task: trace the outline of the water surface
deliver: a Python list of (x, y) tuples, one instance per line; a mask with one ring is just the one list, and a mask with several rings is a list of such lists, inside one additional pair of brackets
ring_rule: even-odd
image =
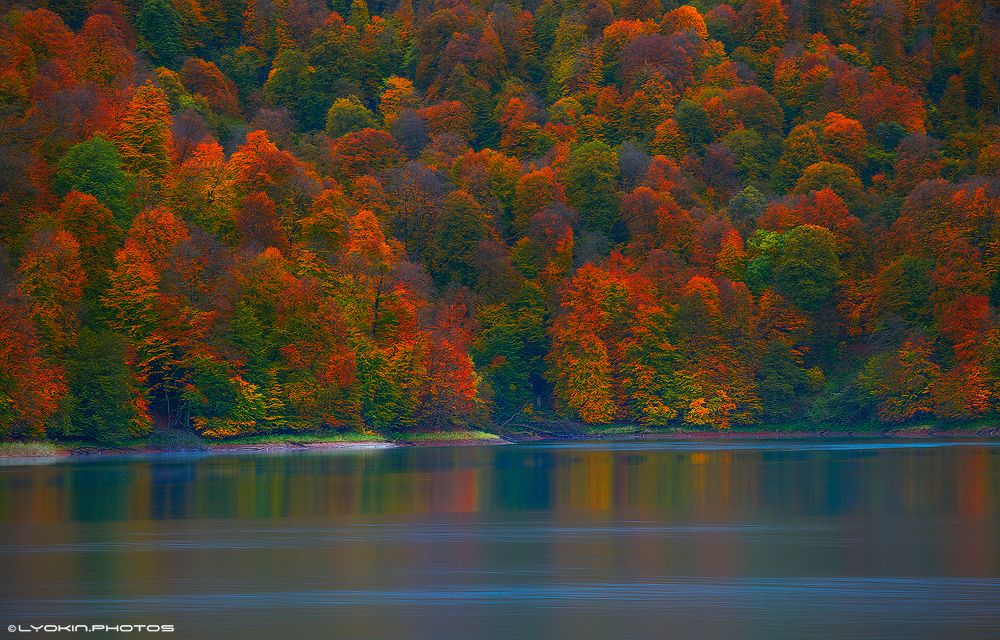
[(987, 441), (638, 441), (209, 455), (187, 454), (64, 460), (43, 466), (0, 466), (0, 635), (8, 624), (174, 624), (174, 637), (209, 638), (845, 638), (999, 638), (1000, 621), (1000, 445)]

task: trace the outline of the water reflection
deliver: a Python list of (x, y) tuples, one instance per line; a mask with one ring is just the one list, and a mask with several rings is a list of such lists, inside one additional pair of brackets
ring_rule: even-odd
[(769, 509), (807, 514), (855, 514), (878, 513), (997, 514), (1000, 491), (1000, 449), (989, 443), (793, 443), (643, 442), (639, 443), (583, 443), (501, 447), (447, 447), (370, 451), (310, 452), (245, 455), (174, 454), (139, 458), (91, 459), (44, 466), (0, 468), (0, 523), (211, 518), (263, 518), (339, 515), (445, 513), (496, 511), (616, 511), (696, 513), (724, 517), (734, 509)]
[(995, 638), (1000, 622), (1000, 448), (993, 443), (811, 443), (628, 442), (233, 455), (180, 455), (64, 461), (54, 465), (0, 468), (0, 610), (11, 623), (173, 623), (188, 637), (295, 638), (623, 638), (656, 637), (745, 639), (772, 638)]

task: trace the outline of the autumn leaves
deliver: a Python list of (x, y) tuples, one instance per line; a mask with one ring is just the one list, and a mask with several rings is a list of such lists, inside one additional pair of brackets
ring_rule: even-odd
[(121, 6), (105, 0), (86, 11), (60, 4), (63, 20), (50, 10), (10, 10), (3, 22), (0, 242), (4, 243), (0, 432), (117, 438), (143, 433), (155, 420), (215, 437), (278, 430), (436, 428), (500, 421), (541, 411), (586, 421), (721, 428), (805, 418), (833, 424), (975, 418), (996, 407), (1000, 362), (994, 307), (1000, 302), (997, 167), (995, 20), (967, 2), (889, 11), (884, 3), (795, 6), (764, 0), (700, 9), (649, 0), (554, 2), (522, 7), (457, 2), (384, 4), (317, 0), (239, 3), (189, 0)]

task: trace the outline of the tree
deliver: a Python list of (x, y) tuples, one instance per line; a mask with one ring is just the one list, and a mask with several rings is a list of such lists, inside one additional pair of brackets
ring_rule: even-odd
[(719, 288), (710, 280), (702, 276), (694, 276), (683, 287), (674, 317), (673, 333), (684, 363), (682, 374), (690, 387), (684, 420), (699, 425), (708, 425), (720, 429), (729, 428), (734, 411), (746, 412), (748, 406), (740, 407), (735, 400), (740, 397), (740, 404), (749, 405), (758, 402), (752, 394), (752, 380), (740, 375), (737, 354), (725, 340), (722, 331), (722, 310)]
[(99, 286), (103, 283), (105, 272), (112, 266), (114, 254), (124, 237), (124, 232), (114, 219), (112, 212), (92, 196), (72, 190), (66, 197), (57, 212), (59, 222), (78, 239), (79, 255), (81, 264), (91, 286)]
[(693, 57), (697, 55), (689, 40), (684, 35), (676, 34), (666, 37), (658, 33), (638, 35), (630, 41), (620, 54), (621, 62), (620, 73), (626, 86), (638, 87), (643, 79), (652, 69), (657, 72), (661, 80), (667, 82), (673, 93), (682, 93), (685, 87), (690, 86), (694, 83)]
[(136, 243), (130, 243), (116, 253), (115, 267), (108, 277), (109, 286), (100, 300), (109, 313), (108, 323), (111, 327), (137, 344), (143, 358), (147, 363), (152, 354), (148, 352), (152, 345), (146, 342), (155, 330), (163, 328), (159, 325), (163, 320), (163, 305), (158, 286), (161, 280), (160, 274), (147, 253)]
[[(579, 269), (572, 283), (563, 293), (562, 308), (551, 329), (552, 346), (546, 358), (548, 366), (547, 379), (552, 383), (556, 407), (576, 413), (586, 423), (609, 423), (619, 412), (614, 393), (612, 363), (606, 343), (598, 334), (605, 324), (601, 302), (610, 294), (621, 300), (624, 290), (598, 268), (589, 264)], [(618, 330), (627, 329), (623, 323)]]
[(708, 31), (704, 19), (695, 7), (688, 5), (683, 5), (664, 14), (660, 25), (660, 32), (664, 35), (670, 35), (678, 31), (682, 32), (693, 30), (702, 38), (708, 38)]
[(240, 45), (231, 54), (223, 55), (220, 61), (221, 68), (233, 82), (237, 90), (239, 98), (245, 104), (255, 96), (259, 102), (260, 94), (260, 88), (266, 80), (265, 70), (267, 66), (267, 61), (262, 51), (250, 46)]
[(286, 106), (306, 130), (323, 128), (323, 119), (329, 107), (329, 102), (317, 86), (316, 73), (303, 51), (289, 48), (283, 50), (273, 62), (272, 69), (264, 86), (264, 97), (269, 100), (276, 106)]
[(362, 50), (358, 31), (354, 26), (346, 24), (337, 12), (332, 12), (326, 20), (322, 28), (313, 33), (306, 51), (308, 67), (314, 71), (313, 82), (317, 92), (317, 99), (324, 98), (320, 118), (324, 115), (330, 104), (329, 98), (344, 97), (346, 93), (359, 91), (357, 84), (362, 78)]
[(876, 404), (878, 419), (884, 422), (897, 423), (934, 412), (932, 386), (941, 375), (940, 366), (931, 360), (932, 353), (929, 345), (923, 335), (916, 335), (907, 340), (898, 351), (874, 355), (868, 362), (865, 369), (858, 377), (858, 385)]
[(876, 124), (896, 122), (906, 130), (913, 133), (925, 133), (924, 125), (926, 114), (921, 98), (913, 89), (893, 84), (879, 87), (862, 97), (857, 108), (859, 119), (869, 132), (874, 131)]
[(764, 351), (757, 377), (757, 394), (761, 401), (764, 415), (772, 419), (785, 420), (791, 419), (797, 414), (796, 399), (797, 394), (804, 386), (807, 379), (806, 373), (795, 364), (796, 353), (785, 340), (775, 339), (768, 343)]
[(0, 356), (0, 435), (6, 438), (22, 436), (43, 437), (46, 433), (46, 425), (59, 409), (66, 393), (66, 388), (62, 368), (44, 360), (40, 351), (40, 344), (33, 325), (30, 300), (22, 291), (7, 264), (0, 264)]
[(746, 268), (746, 261), (742, 238), (736, 229), (730, 229), (723, 239), (720, 251), (715, 262), (715, 267), (718, 272), (734, 281), (740, 280), (744, 277)]
[(188, 405), (193, 425), (200, 435), (211, 438), (217, 438), (250, 435), (265, 431), (273, 410), (278, 407), (263, 394), (258, 386), (245, 380), (224, 362), (205, 356), (196, 356), (190, 360), (191, 377), (184, 391), (183, 401)]
[(123, 168), (136, 178), (147, 183), (158, 184), (167, 176), (171, 169), (170, 157), (172, 153), (172, 143), (170, 131), (169, 103), (164, 92), (149, 83), (136, 90), (125, 116), (119, 124), (118, 129), (114, 137), (119, 146)]
[(39, 229), (28, 242), (18, 270), (21, 282), (20, 290), (29, 296), (33, 302), (32, 314), (45, 354), (62, 359), (76, 343), (77, 332), (80, 326), (80, 306), (86, 276), (81, 266), (78, 244), (73, 236), (64, 229)]
[(287, 251), (288, 241), (280, 225), (274, 201), (262, 192), (253, 191), (244, 197), (234, 214), (237, 229), (243, 237), (244, 241), (259, 248), (275, 247), (280, 250)]
[(713, 136), (709, 117), (703, 106), (689, 100), (682, 100), (677, 106), (674, 116), (678, 126), (694, 150), (698, 150), (704, 145), (710, 142)]
[(182, 67), (179, 76), (185, 89), (193, 95), (200, 95), (205, 98), (213, 112), (235, 118), (241, 117), (236, 87), (233, 81), (225, 76), (214, 63), (197, 58), (189, 58)]
[(473, 256), (480, 242), (485, 239), (486, 233), (482, 210), (478, 202), (467, 193), (456, 190), (444, 198), (442, 205), (442, 209), (435, 235), (435, 257), (431, 271), (440, 286), (452, 282), (468, 287), (474, 284), (475, 273), (473, 265)]
[(743, 43), (758, 53), (765, 51), (772, 47), (781, 47), (787, 38), (787, 18), (782, 3), (778, 0), (751, 0), (744, 5), (736, 19), (735, 30)]
[(357, 317), (353, 324), (369, 333), (374, 342), (382, 338), (380, 328), (385, 324), (381, 315), (392, 293), (392, 273), (404, 256), (403, 248), (399, 242), (385, 235), (382, 225), (372, 211), (363, 209), (347, 220), (348, 236), (339, 257), (344, 276), (343, 282), (348, 299), (343, 304), (346, 309), (358, 308), (356, 312), (350, 312), (349, 317)]
[(357, 132), (344, 135), (336, 140), (331, 146), (331, 154), (334, 165), (343, 172), (343, 176), (349, 179), (397, 166), (403, 163), (403, 158), (395, 141), (389, 133), (369, 128)]
[(565, 182), (568, 203), (577, 209), (585, 226), (589, 229), (602, 232), (615, 237), (620, 234), (619, 197), (615, 187), (619, 176), (619, 170), (616, 154), (606, 143), (595, 141), (584, 144), (572, 152), (567, 161)]
[(748, 186), (731, 198), (727, 207), (728, 218), (741, 233), (745, 237), (751, 236), (758, 218), (764, 210), (766, 202), (762, 193), (756, 187)]
[(379, 105), (379, 111), (385, 123), (390, 122), (402, 109), (417, 109), (421, 106), (420, 99), (411, 81), (397, 76), (391, 76), (383, 82)]
[(170, 129), (173, 150), (172, 161), (179, 166), (184, 164), (193, 154), (198, 145), (212, 138), (212, 135), (201, 116), (192, 107), (172, 116), (172, 123)]
[(679, 162), (689, 151), (687, 137), (681, 130), (676, 120), (671, 117), (662, 121), (655, 129), (655, 137), (650, 147), (651, 152), (671, 157), (675, 162)]
[(874, 299), (872, 303), (876, 315), (875, 322), (886, 323), (889, 318), (895, 316), (900, 318), (910, 326), (924, 329), (930, 327), (932, 310), (929, 301), (929, 273), (933, 266), (933, 261), (907, 254), (900, 257), (884, 267), (877, 275), (874, 285)]
[(410, 40), (411, 26), (397, 20), (391, 20), (376, 16), (360, 31), (360, 40), (362, 68), (362, 82), (366, 95), (376, 95), (384, 79), (400, 71)]
[[(41, 8), (33, 11), (15, 10), (8, 13), (5, 17), (8, 25), (14, 32), (10, 34), (11, 40), (18, 41), (28, 48), (27, 57), (21, 64), (38, 67), (46, 60), (68, 58), (73, 38), (73, 34), (58, 14), (49, 9)], [(74, 24), (74, 28), (80, 28), (80, 21)]]
[(83, 77), (103, 87), (116, 88), (129, 85), (132, 81), (132, 75), (135, 65), (135, 60), (126, 35), (122, 33), (115, 19), (105, 14), (93, 14), (86, 20), (74, 39), (75, 59), (76, 66)]
[(128, 228), (133, 213), (130, 198), (135, 188), (134, 177), (122, 168), (122, 160), (116, 145), (98, 136), (88, 141), (73, 146), (59, 162), (52, 183), (57, 194), (63, 196), (73, 191), (89, 194), (108, 207), (114, 215), (115, 222), (122, 228)]
[(842, 164), (822, 161), (806, 167), (791, 193), (800, 194), (807, 194), (813, 191), (818, 191), (828, 187), (844, 201), (852, 212), (858, 211), (864, 202), (864, 187), (849, 167)]
[(955, 133), (965, 128), (969, 115), (968, 105), (966, 99), (966, 92), (961, 79), (958, 75), (951, 75), (948, 80), (945, 91), (941, 98), (935, 119), (937, 135), (942, 136)]
[(823, 128), (819, 122), (811, 121), (796, 126), (790, 131), (783, 143), (783, 148), (777, 174), (772, 181), (776, 189), (782, 192), (796, 183), (806, 168), (819, 162), (823, 162), (828, 160), (823, 144), (825, 140)]
[(747, 86), (736, 87), (726, 92), (726, 101), (744, 127), (755, 130), (763, 136), (779, 135), (783, 132), (784, 114), (778, 102), (775, 98), (759, 87), (751, 85)]
[[(107, 131), (113, 128), (114, 122), (120, 115), (119, 106), (108, 99), (93, 82), (76, 83), (73, 72), (57, 60), (43, 64), (36, 79), (33, 93), (36, 98), (35, 104), (28, 110), (24, 124), (30, 129), (34, 149), (48, 164), (55, 164), (71, 146), (88, 140), (98, 131)], [(16, 140), (15, 129), (7, 133), (13, 136), (12, 141)]]
[(799, 307), (808, 311), (814, 310), (826, 301), (832, 294), (840, 273), (835, 241), (832, 233), (826, 228), (813, 225), (801, 225), (792, 230), (785, 238), (782, 258), (775, 272), (776, 280), (782, 292)]
[(288, 234), (298, 230), (298, 222), (308, 209), (311, 199), (321, 191), (302, 163), (287, 151), (277, 148), (264, 131), (252, 131), (247, 136), (246, 141), (230, 158), (227, 178), (232, 182), (226, 181), (221, 185), (229, 189), (227, 195), (242, 198), (254, 191), (260, 191), (273, 201), (283, 234)]
[(444, 187), (440, 175), (430, 168), (418, 163), (410, 163), (392, 172), (386, 188), (388, 205), (391, 209), (390, 223), (395, 236), (406, 245), (409, 258), (415, 261), (430, 261), (433, 251), (433, 237), (439, 215), (441, 200), (444, 194)]
[(86, 19), (88, 11), (88, 3), (81, 2), (77, 0), (54, 0), (48, 4), (48, 9), (62, 18), (71, 29), (79, 29), (84, 20)]
[(557, 409), (574, 413), (587, 422), (608, 422), (617, 417), (634, 420), (643, 424), (666, 424), (679, 416), (690, 400), (692, 390), (681, 374), (682, 362), (679, 351), (668, 341), (669, 317), (649, 296), (650, 284), (643, 276), (629, 272), (631, 265), (619, 254), (613, 253), (605, 269), (585, 264), (562, 289), (560, 309), (551, 328), (552, 346), (546, 358), (548, 369), (546, 376), (553, 385), (553, 394)]
[(583, 421), (590, 423), (607, 423), (612, 421), (617, 413), (612, 386), (611, 371), (607, 350), (603, 342), (590, 330), (570, 330), (565, 333), (556, 329), (559, 325), (554, 325), (552, 338), (553, 344), (548, 358), (550, 365), (549, 379), (552, 383), (554, 393), (568, 409), (575, 411)]
[(450, 286), (433, 312), (433, 318), (427, 337), (427, 345), (423, 361), (424, 375), (417, 392), (418, 402), (415, 409), (416, 419), (428, 427), (439, 429), (448, 425), (470, 425), (474, 418), (478, 403), (478, 384), (469, 350), (475, 327), (467, 290), (456, 286)]
[(411, 427), (414, 423), (415, 402), (408, 388), (411, 382), (407, 369), (413, 351), (405, 348), (383, 349), (362, 337), (356, 337), (350, 346), (354, 354), (357, 383), (356, 392), (359, 400), (360, 412), (366, 428), (378, 431)]
[(457, 157), (452, 165), (452, 171), (457, 174), (459, 186), (475, 198), (484, 208), (486, 219), (509, 226), (519, 211), (517, 203), (518, 183), (522, 173), (522, 166), (516, 159), (488, 149), (478, 152), (466, 150), (463, 155)]
[(776, 159), (777, 151), (756, 131), (752, 129), (742, 129), (731, 132), (724, 137), (722, 141), (731, 151), (736, 161), (736, 167), (742, 183), (762, 183), (768, 176), (773, 174), (772, 168)]
[(184, 52), (190, 54), (203, 47), (208, 35), (208, 21), (199, 0), (172, 0), (172, 4), (177, 14), (178, 35)]
[(403, 109), (395, 115), (393, 119), (387, 123), (390, 135), (394, 139), (400, 150), (408, 159), (417, 159), (426, 146), (429, 140), (426, 124), (423, 119), (412, 109)]
[(499, 422), (534, 405), (538, 398), (547, 392), (544, 377), (544, 357), (548, 350), (546, 331), (548, 314), (545, 303), (545, 293), (539, 286), (526, 281), (512, 301), (505, 304), (481, 308), (477, 316), (482, 329), (475, 340), (472, 354), (479, 370), (484, 372), (494, 393), (494, 420)]
[(171, 66), (176, 57), (180, 56), (184, 50), (181, 40), (181, 17), (176, 10), (170, 0), (146, 0), (135, 19), (136, 27), (145, 42), (145, 48), (150, 57), (162, 64)]
[(225, 236), (232, 235), (233, 226), (231, 218), (228, 214), (235, 185), (235, 181), (227, 164), (225, 152), (215, 139), (211, 137), (196, 145), (177, 173), (177, 178), (169, 189), (165, 199), (178, 214), (194, 222), (209, 232)]
[(333, 139), (349, 133), (353, 133), (368, 128), (373, 129), (377, 127), (373, 113), (365, 107), (354, 94), (346, 98), (340, 98), (334, 101), (326, 115), (326, 132)]
[(637, 20), (651, 19), (661, 15), (663, 9), (659, 0), (627, 0), (623, 5), (622, 13), (624, 17)]
[(147, 412), (148, 403), (131, 370), (127, 339), (117, 334), (106, 331), (95, 332), (86, 327), (81, 330), (77, 350), (68, 364), (69, 386), (76, 406), (72, 418), (72, 427), (75, 434), (103, 442), (121, 442), (127, 438), (146, 435), (151, 427), (151, 420)]
[(513, 210), (515, 217), (511, 225), (511, 236), (517, 239), (526, 232), (534, 215), (538, 213), (547, 207), (558, 203), (565, 204), (566, 198), (564, 186), (559, 182), (556, 172), (550, 166), (524, 174), (518, 179)]
[(850, 166), (856, 174), (861, 173), (866, 166), (865, 149), (868, 142), (866, 134), (860, 122), (846, 117), (836, 112), (830, 112), (824, 117), (823, 138), (823, 148), (826, 155), (836, 161)]
[(506, 104), (497, 106), (497, 119), (501, 134), (500, 149), (505, 153), (521, 159), (541, 156), (553, 143), (538, 123), (529, 120), (531, 109), (525, 101), (517, 97), (513, 97)]
[(921, 182), (938, 178), (941, 173), (942, 165), (939, 152), (940, 148), (940, 141), (924, 135), (919, 134), (908, 136), (900, 141), (897, 152), (895, 187), (902, 194), (908, 193)]
[(467, 106), (460, 102), (454, 101), (445, 101), (418, 110), (417, 114), (426, 122), (428, 131), (433, 136), (446, 132), (454, 132), (469, 141), (472, 137), (473, 114)]

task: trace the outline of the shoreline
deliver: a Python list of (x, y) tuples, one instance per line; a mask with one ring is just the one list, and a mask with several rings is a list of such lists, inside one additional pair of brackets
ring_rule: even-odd
[(589, 433), (585, 435), (585, 439), (615, 438), (620, 439), (704, 440), (807, 439), (886, 439), (975, 438), (1000, 439), (1000, 429), (969, 431), (957, 431), (926, 429), (900, 429), (881, 431), (834, 431), (830, 430), (808, 431), (783, 431), (773, 430), (694, 432), (681, 432), (665, 433), (657, 432), (630, 434), (613, 434)]
[[(144, 455), (166, 453), (238, 453), (351, 450), (380, 450), (407, 447), (494, 445), (514, 444), (512, 440), (496, 436), (492, 438), (473, 437), (469, 438), (416, 439), (342, 440), (295, 441), (248, 443), (219, 442), (169, 446), (151, 445), (132, 446), (126, 445), (119, 446), (95, 444), (71, 449), (61, 448), (55, 443), (39, 443), (53, 448), (35, 453), (26, 451), (18, 452), (0, 452), (0, 461), (64, 458), (76, 458), (92, 456), (131, 455)], [(25, 443), (24, 449), (31, 449), (32, 443)]]
[(291, 440), (282, 442), (230, 443), (223, 442), (188, 446), (165, 446), (147, 445), (136, 447), (124, 446), (118, 447), (97, 445), (35, 453), (0, 453), (0, 461), (83, 457), (87, 456), (198, 452), (207, 453), (233, 453), (354, 450), (378, 450), (407, 447), (501, 445), (548, 441), (646, 440), (683, 440), (687, 441), (708, 440), (810, 440), (840, 439), (859, 440), (892, 439), (1000, 439), (1000, 427), (986, 428), (975, 430), (945, 430), (926, 427), (905, 428), (877, 431), (787, 430), (766, 430), (688, 431), (684, 430), (646, 431), (615, 427), (605, 429), (595, 428), (557, 432), (538, 431), (509, 433), (502, 436), (459, 438), (452, 437), (434, 438), (401, 436), (393, 439), (348, 441), (342, 440), (298, 442)]

